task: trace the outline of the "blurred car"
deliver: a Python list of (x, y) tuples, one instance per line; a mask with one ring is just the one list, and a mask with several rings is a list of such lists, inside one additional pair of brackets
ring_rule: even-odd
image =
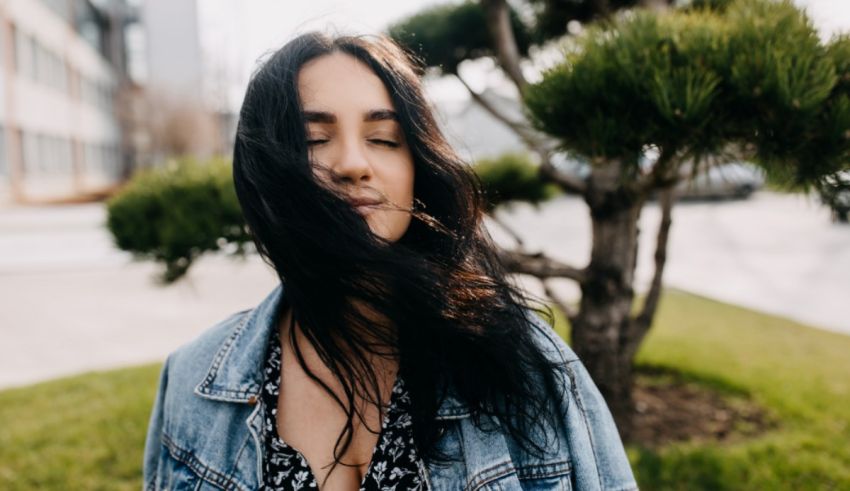
[(822, 203), (826, 205), (831, 209), (833, 221), (847, 223), (850, 216), (850, 170), (846, 170), (832, 175), (824, 179), (818, 188), (819, 195)]
[[(707, 166), (691, 178), (691, 166), (685, 163), (680, 170), (681, 180), (675, 187), (675, 192), (678, 198), (693, 199), (747, 198), (755, 191), (761, 189), (765, 182), (764, 172), (754, 164), (747, 162), (729, 162), (724, 164)], [(589, 177), (591, 169), (591, 165), (587, 159), (572, 154), (558, 153), (553, 156), (552, 163), (558, 169), (583, 180)], [(640, 166), (646, 170), (651, 166), (657, 156), (647, 153), (640, 159)]]
[(693, 199), (747, 198), (754, 192), (764, 186), (765, 180), (763, 171), (755, 165), (747, 162), (730, 162), (724, 164), (708, 166), (693, 177), (690, 177), (690, 166), (684, 166), (682, 172), (683, 180), (678, 183), (674, 189), (678, 198)]
[(588, 178), (590, 173), (590, 162), (583, 157), (569, 153), (563, 152), (558, 152), (551, 155), (551, 162), (554, 167), (560, 171), (577, 178), (584, 180)]

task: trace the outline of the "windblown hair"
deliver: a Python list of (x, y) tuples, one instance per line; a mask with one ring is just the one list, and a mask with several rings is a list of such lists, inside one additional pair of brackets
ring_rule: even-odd
[[(233, 169), (236, 192), (259, 253), (276, 271), (284, 285), (286, 305), (292, 307), (294, 321), (344, 387), (345, 399), (340, 399), (307, 368), (297, 344), (293, 343), (298, 361), (311, 378), (322, 385), (348, 415), (347, 424), (336, 441), (334, 467), (351, 444), (354, 418), (364, 418), (353, 402), (359, 398), (376, 404), (384, 399), (369, 356), (398, 357), (400, 374), (411, 396), (415, 443), (422, 456), (437, 459), (451, 458), (436, 451), (435, 444), (440, 434), (436, 413), (449, 388), (470, 407), (475, 425), (484, 426), (481, 416), (496, 417), (515, 440), (529, 452), (540, 454), (546, 444), (531, 427), (554, 415), (544, 394), (557, 394), (557, 368), (533, 341), (529, 320), (531, 299), (510, 282), (497, 257), (495, 245), (483, 227), (484, 201), (480, 183), (468, 165), (454, 153), (439, 130), (422, 90), (422, 64), (384, 36), (331, 36), (316, 32), (300, 35), (272, 54), (252, 76), (241, 110), (235, 145)], [(346, 53), (368, 66), (387, 88), (414, 161), (414, 207), (410, 224), (404, 236), (393, 244), (373, 234), (366, 222), (339, 193), (316, 178), (308, 153), (306, 125), (297, 88), (298, 71), (306, 62), (336, 52)], [(290, 340), (294, 341), (295, 329), (289, 329)], [(386, 322), (375, 322), (375, 313)]]

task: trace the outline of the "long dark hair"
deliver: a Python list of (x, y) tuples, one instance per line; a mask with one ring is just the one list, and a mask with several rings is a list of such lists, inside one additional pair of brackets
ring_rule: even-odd
[[(300, 35), (272, 54), (252, 76), (241, 110), (236, 139), (233, 170), (237, 194), (259, 253), (278, 273), (295, 322), (342, 385), (346, 400), (341, 400), (307, 368), (295, 342), (297, 362), (347, 411), (347, 423), (336, 442), (334, 467), (351, 443), (354, 417), (363, 418), (354, 403), (356, 396), (376, 404), (382, 399), (379, 381), (368, 356), (398, 356), (400, 373), (411, 396), (415, 443), (424, 457), (448, 459), (434, 450), (440, 433), (436, 413), (448, 387), (470, 407), (474, 423), (482, 426), (481, 415), (496, 417), (522, 447), (539, 455), (546, 444), (530, 432), (532, 423), (555, 416), (544, 395), (558, 388), (557, 370), (533, 341), (528, 317), (531, 300), (509, 281), (497, 258), (495, 246), (483, 227), (484, 199), (479, 181), (466, 163), (454, 153), (439, 130), (422, 91), (420, 62), (384, 36), (330, 36), (316, 32)], [(370, 68), (386, 86), (414, 160), (414, 204), (410, 226), (403, 237), (392, 244), (371, 233), (366, 221), (335, 191), (316, 179), (308, 155), (305, 122), (297, 88), (298, 70), (308, 61), (335, 52), (349, 54)], [(375, 317), (364, 312), (377, 313), (388, 322), (374, 322)]]

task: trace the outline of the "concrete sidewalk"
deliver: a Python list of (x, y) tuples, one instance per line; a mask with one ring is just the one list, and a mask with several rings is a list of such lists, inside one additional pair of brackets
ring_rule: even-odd
[(168, 286), (160, 286), (154, 281), (160, 267), (148, 261), (136, 262), (129, 255), (113, 247), (111, 237), (105, 229), (105, 211), (102, 205), (90, 204), (77, 206), (0, 209), (0, 387), (19, 385), (94, 369), (103, 369), (161, 360), (172, 350), (231, 313), (253, 307), (277, 284), (275, 274), (255, 255), (243, 261), (214, 256), (202, 258), (184, 281)]

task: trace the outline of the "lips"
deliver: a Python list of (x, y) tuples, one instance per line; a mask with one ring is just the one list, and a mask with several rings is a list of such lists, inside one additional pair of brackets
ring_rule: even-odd
[(365, 197), (361, 198), (351, 198), (347, 201), (354, 207), (372, 206), (381, 204), (382, 202), (381, 200), (373, 198), (368, 198)]
[(383, 200), (370, 197), (354, 197), (346, 199), (355, 210), (361, 215), (365, 217), (371, 215), (373, 211), (375, 211), (377, 206), (383, 203)]

